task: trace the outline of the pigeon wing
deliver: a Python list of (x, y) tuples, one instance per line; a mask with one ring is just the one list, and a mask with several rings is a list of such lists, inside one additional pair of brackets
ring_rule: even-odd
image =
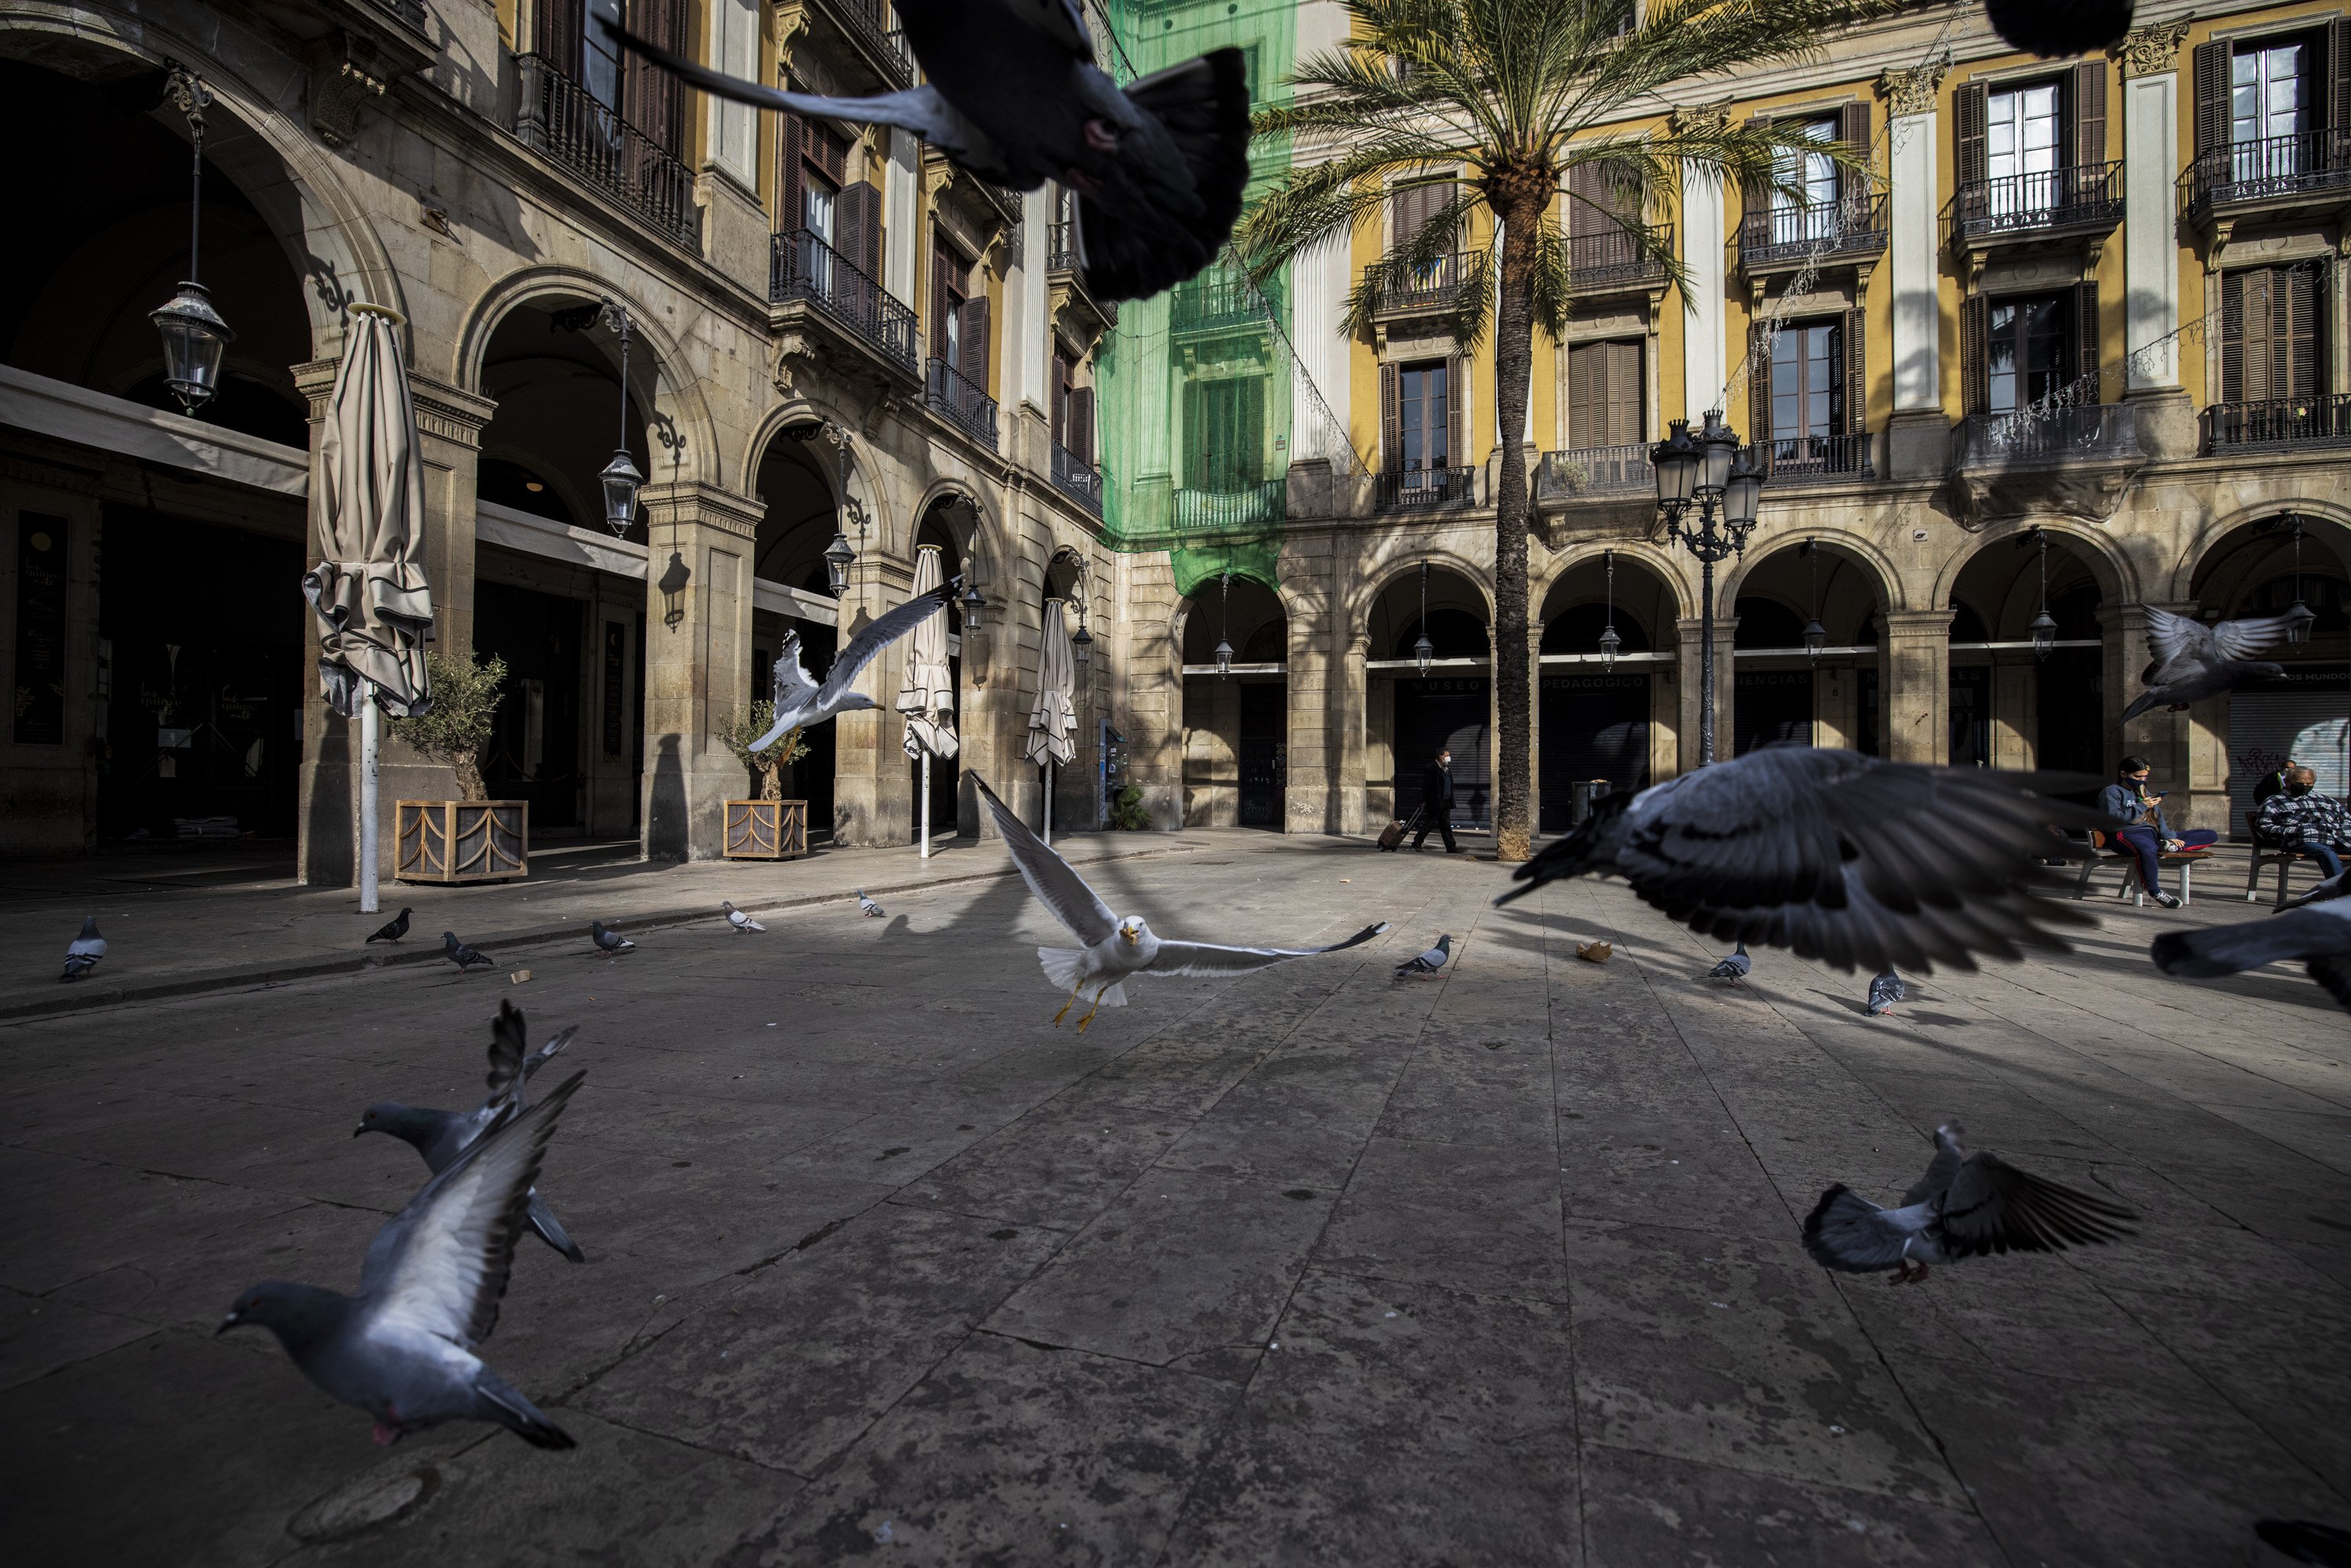
[(2143, 684), (2155, 685), (2163, 671), (2184, 655), (2200, 663), (2218, 660), (2216, 629), (2192, 617), (2179, 614), (2149, 605), (2144, 607), (2147, 619), (2147, 634), (2153, 659), (2153, 674), (2142, 674)]
[(489, 1092), (485, 1106), (496, 1106), (511, 1099), (519, 1106), (527, 1044), (527, 1026), (525, 1015), (509, 1001), (503, 1000), (492, 1026), (493, 1036), (488, 1053), (489, 1069), (485, 1080)]
[(1303, 949), (1228, 946), (1199, 943), (1163, 941), (1145, 972), (1156, 975), (1207, 977), (1243, 975), (1263, 969), (1281, 961), (1344, 950), (1373, 940), (1391, 928), (1389, 923), (1381, 922), (1366, 927), (1341, 942), (1326, 946)]
[(2280, 616), (2241, 619), (2220, 622), (2210, 629), (2211, 643), (2223, 657), (2233, 660), (2250, 660), (2285, 639), (2291, 628), (2289, 617)]
[(1965, 1156), (1959, 1149), (1938, 1139), (1937, 1152), (1924, 1174), (1903, 1196), (1902, 1203), (1906, 1207), (1925, 1203), (1949, 1188), (1958, 1174)]
[(358, 1295), (371, 1303), (371, 1321), (388, 1327), (434, 1334), (470, 1349), (487, 1338), (496, 1322), (535, 1181), (563, 1107), (585, 1079), (576, 1072), (535, 1107), (509, 1117), (423, 1187), (402, 1210), (381, 1229), (368, 1250)]
[(2291, 958), (2314, 963), (2351, 956), (2351, 912), (2339, 900), (2276, 914), (2266, 919), (2234, 925), (2163, 933), (2153, 940), (2149, 953), (2158, 967), (2169, 974), (2191, 977), (2208, 977), (2233, 973)]
[(1066, 861), (1039, 839), (1005, 804), (976, 772), (971, 776), (1030, 892), (1081, 941), (1090, 947), (1106, 940), (1117, 929), (1117, 917)]
[(2118, 1222), (2137, 1218), (2130, 1209), (2029, 1174), (1987, 1151), (1966, 1156), (1941, 1202), (1941, 1228), (1946, 1249), (1955, 1258), (2011, 1251), (2063, 1250), (2066, 1246), (2105, 1242), (2133, 1232)]
[(851, 685), (866, 666), (872, 664), (889, 644), (906, 635), (931, 615), (944, 609), (960, 584), (959, 578), (913, 598), (873, 620), (848, 643), (832, 664), (816, 697), (819, 707), (830, 707), (848, 694)]

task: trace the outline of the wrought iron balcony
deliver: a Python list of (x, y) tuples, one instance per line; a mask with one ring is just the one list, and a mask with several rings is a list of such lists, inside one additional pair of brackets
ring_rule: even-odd
[(2135, 411), (2130, 405), (2087, 403), (1963, 418), (1954, 432), (1953, 466), (1963, 473), (1976, 469), (2126, 463), (2144, 456), (2137, 437)]
[(1374, 507), (1377, 513), (1446, 507), (1472, 504), (1475, 497), (1475, 469), (1470, 467), (1436, 467), (1385, 471), (1374, 475)]
[(1859, 188), (1825, 202), (1766, 205), (1742, 215), (1739, 235), (1740, 267), (1748, 276), (1800, 269), (1813, 260), (1839, 260), (1882, 254), (1888, 245), (1890, 197)]
[(910, 376), (918, 370), (916, 320), (911, 309), (809, 230), (799, 230), (772, 236), (769, 299), (778, 304), (801, 300)]
[(1181, 532), (1213, 532), (1254, 528), (1286, 518), (1287, 476), (1260, 481), (1222, 478), (1203, 486), (1179, 488), (1173, 492), (1170, 517), (1171, 528)]
[(1654, 493), (1655, 476), (1649, 460), (1648, 443), (1629, 444), (1545, 453), (1535, 475), (1535, 495), (1538, 502), (1562, 501), (1581, 497), (1616, 497)]
[(1364, 287), (1377, 291), (1378, 301), (1372, 314), (1381, 320), (1439, 314), (1454, 309), (1468, 279), (1475, 276), (1475, 252), (1458, 252), (1444, 256), (1404, 277), (1392, 277), (1384, 267), (1366, 267), (1364, 276)]
[(694, 177), (686, 164), (538, 55), (516, 56), (521, 88), (515, 131), (521, 140), (606, 193), (688, 249), (699, 246), (699, 210), (694, 203)]
[(426, 13), (423, 0), (371, 0), (375, 7), (391, 15), (402, 23), (423, 32), (426, 26)]
[(1621, 288), (1636, 288), (1664, 284), (1669, 274), (1659, 252), (1670, 253), (1673, 242), (1672, 225), (1642, 225), (1656, 249), (1645, 250), (1635, 232), (1618, 229), (1592, 234), (1573, 234), (1566, 238), (1571, 290), (1587, 296)]
[(1281, 287), (1279, 277), (1268, 280), (1261, 291), (1265, 305), (1259, 304), (1259, 291), (1252, 289), (1239, 273), (1217, 266), (1176, 287), (1170, 308), (1170, 327), (1172, 331), (1194, 333), (1263, 327), (1268, 308), (1278, 313), (1281, 305)]
[(2189, 217), (2200, 222), (2238, 210), (2273, 211), (2316, 204), (2336, 206), (2351, 201), (2351, 131), (2330, 128), (2296, 134), (2238, 142), (2200, 153), (2182, 174), (2179, 183)]
[(2210, 405), (2202, 414), (2207, 452), (2337, 446), (2351, 444), (2351, 395), (2325, 394), (2299, 398), (2237, 402)]
[(926, 361), (925, 401), (928, 406), (992, 453), (998, 444), (998, 403), (982, 388), (943, 360), (933, 357)]
[(2118, 161), (1968, 182), (1961, 185), (1944, 211), (1950, 242), (1963, 248), (1981, 248), (2022, 242), (2104, 235), (2120, 225), (2125, 211), (2121, 187), (2122, 162)]
[(805, 6), (829, 18), (863, 57), (875, 73), (901, 89), (913, 85), (914, 78), (913, 62), (904, 44), (903, 30), (891, 26), (882, 0), (800, 0)]
[(1100, 469), (1055, 442), (1050, 444), (1050, 477), (1056, 487), (1078, 501), (1098, 518), (1102, 514), (1102, 480)]
[(1080, 264), (1076, 225), (1069, 220), (1049, 225), (1047, 266), (1050, 272), (1076, 272)]
[(1805, 435), (1790, 438), (1775, 438), (1767, 443), (1771, 479), (1776, 483), (1814, 483), (1865, 480), (1875, 477), (1871, 435), (1865, 432), (1834, 435)]

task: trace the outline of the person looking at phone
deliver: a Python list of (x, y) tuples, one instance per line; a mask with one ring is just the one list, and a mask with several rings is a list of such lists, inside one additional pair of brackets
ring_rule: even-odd
[(2144, 757), (2129, 756), (2122, 759), (2116, 782), (2106, 787), (2101, 795), (2101, 810), (2115, 822), (2114, 834), (2121, 844), (2137, 859), (2142, 884), (2162, 908), (2178, 908), (2180, 899), (2161, 890), (2158, 875), (2160, 853), (2206, 847), (2217, 841), (2219, 833), (2209, 829), (2175, 832), (2163, 813), (2161, 803), (2167, 795), (2147, 789), (2152, 766)]

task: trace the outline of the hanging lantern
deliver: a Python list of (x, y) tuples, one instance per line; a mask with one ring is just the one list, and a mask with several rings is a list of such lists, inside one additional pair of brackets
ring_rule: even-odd
[(1234, 652), (1228, 641), (1229, 617), (1229, 591), (1230, 571), (1228, 567), (1221, 575), (1222, 607), (1221, 612), (1220, 640), (1214, 651), (1217, 675), (1220, 678), (1229, 676)]
[(1598, 640), (1598, 648), (1604, 669), (1612, 669), (1614, 659), (1621, 647), (1622, 640), (1613, 624), (1613, 550), (1604, 552), (1605, 591), (1605, 609), (1604, 629)]
[(963, 629), (966, 634), (979, 632), (984, 629), (984, 617), (986, 603), (983, 596), (975, 585), (968, 585), (958, 601), (963, 619)]
[(1425, 678), (1430, 670), (1435, 655), (1435, 647), (1427, 634), (1427, 591), (1429, 566), (1425, 560), (1421, 571), (1421, 593), (1420, 631), (1413, 650), (1418, 675)]
[(1081, 618), (1080, 626), (1071, 639), (1072, 652), (1079, 672), (1082, 674), (1088, 664), (1093, 642)]
[(171, 301), (150, 315), (161, 337), (164, 355), (166, 385), (191, 415), (217, 393), (225, 346), (235, 338), (198, 280), (204, 110), (213, 96), (198, 76), (174, 66), (166, 89), (189, 122), (192, 140), (191, 235), (188, 277)]
[(837, 599), (842, 594), (846, 587), (848, 571), (855, 558), (855, 553), (847, 540), (844, 532), (837, 529), (833, 538), (822, 553), (830, 590)]
[(2036, 528), (2034, 532), (2039, 546), (2040, 608), (2029, 626), (2033, 653), (2037, 660), (2045, 660), (2054, 649), (2059, 629), (2048, 609), (2046, 574), (2047, 538), (2045, 531)]
[(1802, 634), (1808, 658), (1815, 662), (1821, 657), (1826, 643), (1826, 632), (1818, 616), (1819, 601), (1818, 556), (1816, 541), (1807, 540), (1802, 549), (1811, 566), (1811, 618), (1803, 629)]
[(2311, 638), (2316, 619), (2315, 613), (2304, 603), (2301, 581), (2303, 522), (2298, 514), (2291, 514), (2294, 531), (2294, 601), (2283, 615), (2286, 623), (2286, 639), (2290, 645), (2305, 645)]
[(625, 448), (616, 451), (611, 460), (598, 476), (604, 498), (605, 522), (617, 538), (625, 534), (633, 521), (638, 494), (644, 480)]

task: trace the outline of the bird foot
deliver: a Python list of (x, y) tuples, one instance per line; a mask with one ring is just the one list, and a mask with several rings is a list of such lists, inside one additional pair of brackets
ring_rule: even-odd
[(1090, 149), (1099, 153), (1109, 154), (1115, 152), (1121, 144), (1117, 131), (1102, 118), (1088, 119), (1083, 128), (1084, 138)]
[(1889, 1285), (1901, 1285), (1923, 1282), (1928, 1276), (1928, 1266), (1922, 1264), (1915, 1264), (1906, 1259), (1900, 1264), (1896, 1272), (1888, 1281)]

